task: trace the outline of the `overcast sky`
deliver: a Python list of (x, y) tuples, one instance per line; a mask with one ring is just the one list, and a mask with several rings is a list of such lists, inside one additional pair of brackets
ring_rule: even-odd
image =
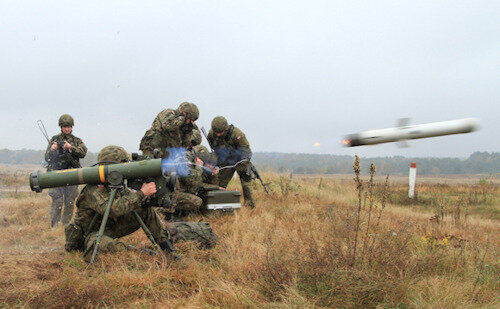
[[(197, 124), (208, 128), (214, 115), (222, 115), (245, 132), (254, 151), (265, 151), (385, 156), (389, 155), (466, 157), (474, 151), (500, 151), (500, 1), (183, 1), (17, 1), (0, 0), (0, 148), (19, 149), (45, 149), (46, 143), (36, 125), (38, 118), (43, 120), (50, 136), (58, 134), (57, 120), (62, 113), (70, 113), (75, 119), (74, 134), (82, 138), (90, 150), (95, 152), (109, 144), (122, 145), (129, 151), (137, 151), (140, 140), (158, 112), (166, 108), (175, 108), (183, 101), (196, 102), (201, 112)], [(411, 117), (412, 124), (476, 117), (481, 121), (481, 130), (475, 133), (411, 141), (412, 148), (397, 148), (395, 144), (350, 148), (341, 148), (339, 141), (343, 135), (369, 129), (391, 127), (402, 117)]]

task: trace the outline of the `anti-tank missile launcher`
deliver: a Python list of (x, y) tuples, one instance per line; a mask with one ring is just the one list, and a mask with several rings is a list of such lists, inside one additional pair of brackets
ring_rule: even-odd
[[(112, 204), (118, 190), (123, 188), (125, 179), (130, 188), (140, 189), (142, 183), (154, 181), (156, 185), (156, 193), (147, 198), (145, 206), (156, 207), (172, 207), (172, 194), (175, 190), (178, 182), (177, 175), (189, 176), (189, 164), (184, 155), (160, 159), (152, 159), (134, 154), (132, 162), (118, 163), (107, 165), (102, 164), (97, 166), (41, 172), (37, 171), (30, 174), (30, 186), (33, 191), (40, 192), (46, 188), (60, 187), (84, 184), (96, 185), (103, 184), (109, 185), (110, 193), (97, 236), (92, 246), (93, 250), (89, 263), (92, 264), (95, 260), (104, 232), (111, 209)], [(135, 209), (132, 213), (141, 227), (156, 249), (168, 250), (176, 259), (180, 258), (169, 239), (159, 245)], [(96, 212), (87, 230), (91, 230), (98, 217)], [(224, 193), (219, 202), (227, 203), (227, 193)], [(238, 194), (237, 208), (241, 207)], [(90, 253), (91, 249), (85, 251), (84, 256)], [(214, 202), (214, 198), (209, 204)]]
[[(142, 183), (154, 181), (158, 191), (146, 201), (147, 205), (153, 207), (172, 207), (171, 196), (174, 191), (180, 177), (187, 176), (188, 171), (187, 166), (188, 162), (176, 162), (168, 158), (160, 159), (153, 159), (133, 153), (131, 162), (71, 169), (59, 170), (47, 172), (36, 171), (30, 174), (30, 186), (33, 191), (40, 192), (44, 189), (58, 187), (86, 184), (96, 185), (101, 184), (116, 184), (126, 180), (129, 187), (138, 191), (141, 187)], [(213, 189), (199, 196), (203, 199), (203, 208), (209, 211), (219, 210), (224, 211), (230, 211), (241, 208), (240, 192), (228, 190), (217, 190)]]
[(58, 187), (86, 184), (96, 185), (101, 184), (116, 184), (126, 180), (129, 182), (148, 181), (152, 181), (156, 182), (157, 192), (151, 196), (148, 203), (152, 206), (156, 206), (165, 207), (171, 205), (170, 196), (175, 189), (179, 167), (173, 166), (168, 159), (148, 159), (146, 160), (134, 161), (130, 162), (73, 169), (58, 170), (47, 172), (36, 171), (30, 174), (30, 186), (33, 191), (40, 192), (44, 189)]

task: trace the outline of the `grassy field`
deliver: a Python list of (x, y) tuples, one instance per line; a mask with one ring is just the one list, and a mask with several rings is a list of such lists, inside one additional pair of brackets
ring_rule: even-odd
[[(417, 182), (417, 198), (409, 201), (404, 177), (385, 182), (385, 175), (357, 178), (355, 174), (331, 177), (283, 175), (268, 173), (263, 175), (272, 193), (266, 196), (259, 183), (254, 183), (258, 205), (254, 210), (243, 209), (233, 215), (206, 217), (220, 238), (218, 245), (210, 250), (200, 250), (190, 242), (176, 245), (184, 258), (179, 262), (135, 252), (101, 255), (98, 261), (90, 267), (82, 260), (81, 253), (67, 253), (63, 250), (64, 238), (62, 227), (50, 229), (48, 214), (50, 199), (46, 192), (35, 194), (26, 189), (28, 168), (2, 166), (0, 173), (0, 306), (15, 307), (178, 307), (281, 308), (343, 307), (440, 308), (475, 307), (498, 308), (500, 304), (500, 205), (499, 184), (485, 176), (456, 178), (432, 177), (432, 182), (420, 177)], [(149, 247), (148, 239), (140, 231), (125, 238), (124, 242), (139, 247)], [(239, 188), (238, 182), (232, 181), (231, 188)]]

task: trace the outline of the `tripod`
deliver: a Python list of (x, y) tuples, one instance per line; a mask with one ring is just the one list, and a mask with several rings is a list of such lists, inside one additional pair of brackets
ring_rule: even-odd
[[(113, 171), (108, 174), (107, 180), (111, 189), (110, 196), (108, 201), (106, 207), (98, 233), (97, 237), (92, 246), (85, 252), (84, 257), (88, 254), (93, 246), (93, 252), (89, 264), (92, 264), (95, 260), (98, 251), (104, 232), (111, 208), (117, 192), (119, 189), (123, 189), (124, 186), (123, 181), (123, 176), (120, 172)], [(176, 252), (169, 238), (166, 241), (166, 248), (161, 248), (144, 222), (137, 212), (134, 210), (132, 213), (139, 224), (152, 244), (155, 249), (163, 253), (162, 249), (167, 249), (173, 254), (175, 259), (180, 259), (180, 256)], [(92, 230), (93, 226), (97, 220), (98, 214), (96, 214), (89, 225), (88, 232)]]

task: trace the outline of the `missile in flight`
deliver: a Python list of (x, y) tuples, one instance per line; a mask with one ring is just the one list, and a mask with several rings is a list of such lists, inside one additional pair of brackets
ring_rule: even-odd
[(399, 119), (397, 127), (381, 129), (369, 130), (347, 135), (341, 142), (345, 147), (351, 147), (367, 145), (372, 145), (392, 142), (396, 142), (403, 147), (408, 147), (407, 140), (435, 137), (456, 134), (470, 133), (479, 129), (479, 120), (474, 118), (468, 118), (455, 120), (414, 125), (408, 125), (409, 118)]

